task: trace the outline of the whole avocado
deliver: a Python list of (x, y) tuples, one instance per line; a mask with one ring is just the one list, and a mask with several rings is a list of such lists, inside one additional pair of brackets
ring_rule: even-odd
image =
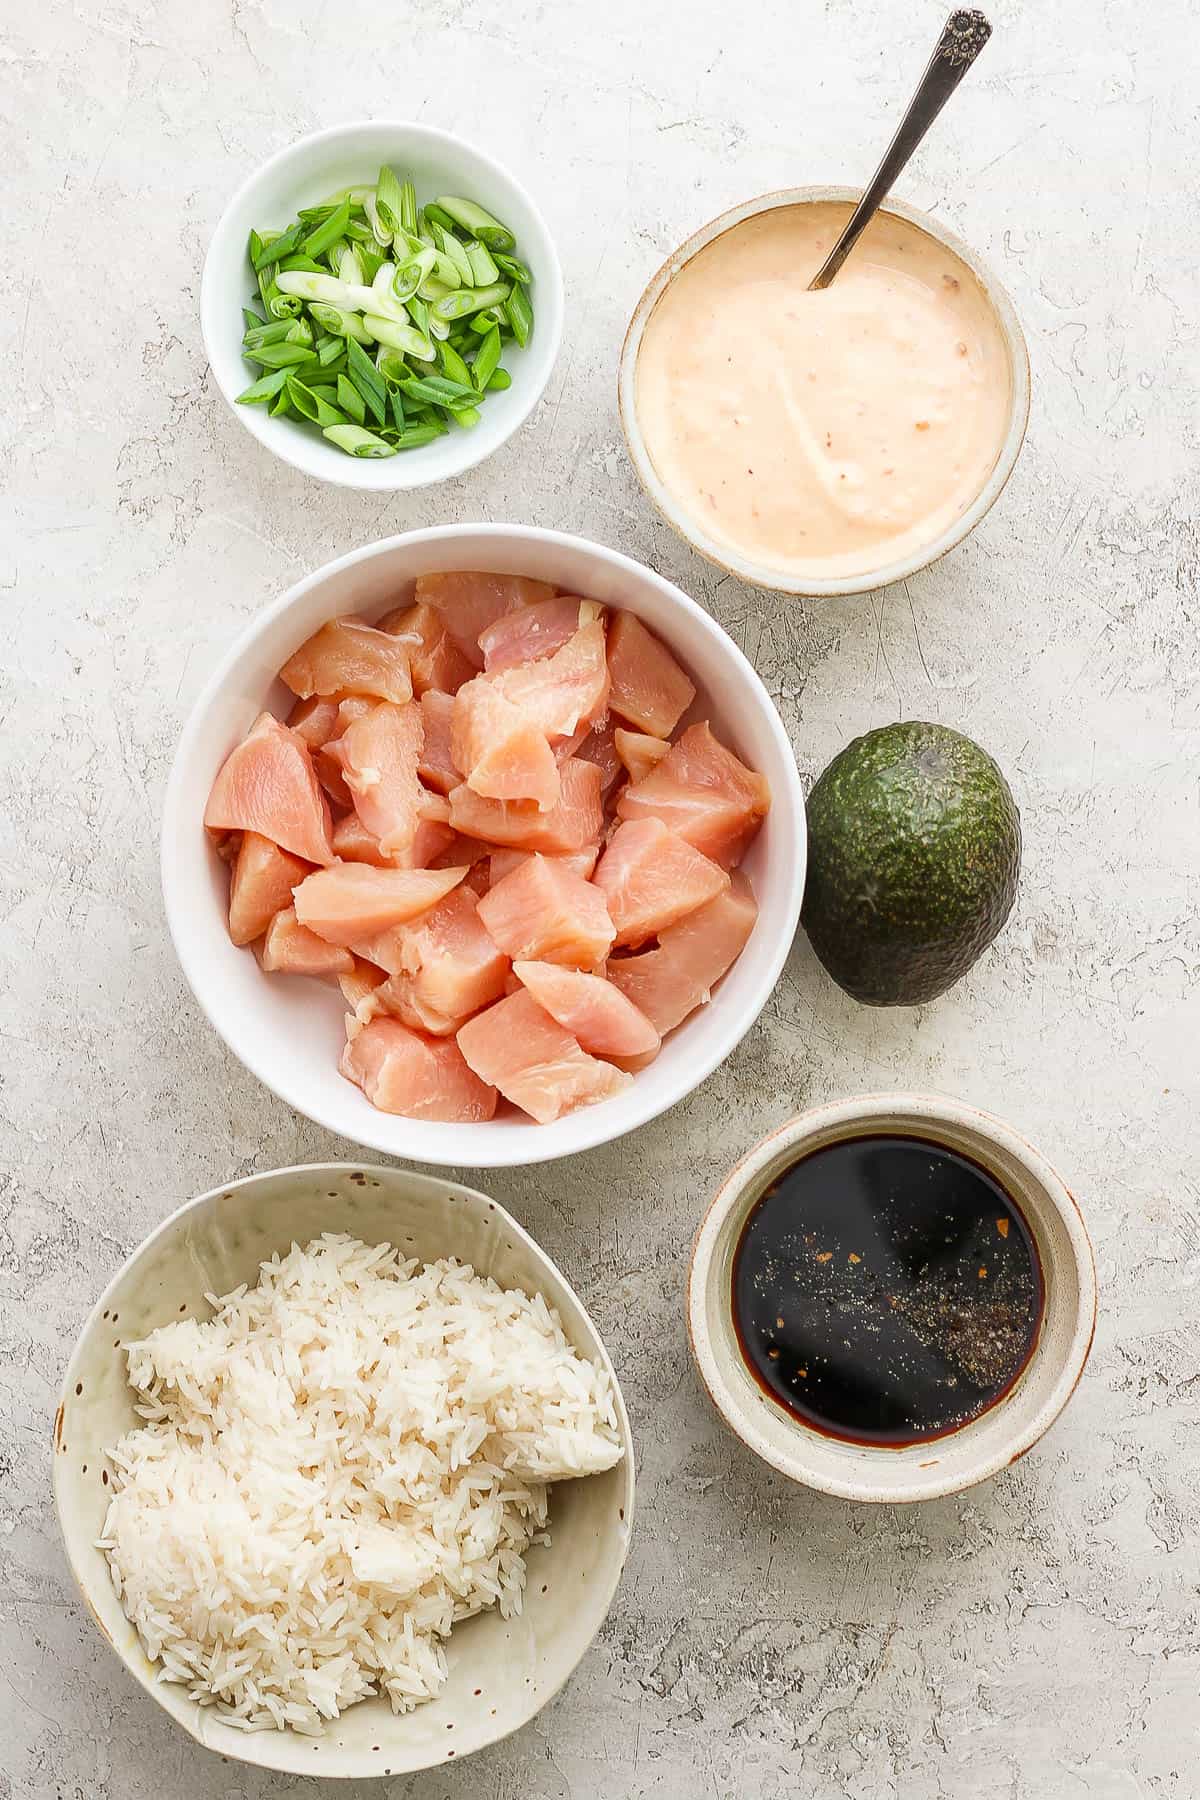
[(813, 788), (808, 804), (808, 868), (802, 920), (816, 954), (832, 978), (855, 999), (868, 1005), (918, 1005), (940, 996), (966, 973), (1003, 927), (1014, 902), (1020, 866), (1021, 838), (1019, 814), (1007, 782), (994, 760), (972, 740), (942, 725), (915, 721), (879, 728), (853, 741), (830, 763)]

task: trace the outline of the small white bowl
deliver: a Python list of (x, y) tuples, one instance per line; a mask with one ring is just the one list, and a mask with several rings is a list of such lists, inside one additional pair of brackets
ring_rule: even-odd
[(909, 221), (954, 253), (975, 275), (991, 303), (1008, 352), (1011, 380), (1007, 429), (991, 474), (973, 503), (937, 537), (919, 549), (856, 575), (793, 575), (740, 553), (711, 536), (704, 524), (660, 479), (644, 440), (637, 412), (636, 369), (644, 330), (662, 294), (701, 250), (742, 221), (775, 208), (826, 202), (857, 204), (862, 190), (841, 186), (804, 186), (768, 193), (737, 205), (706, 224), (669, 256), (649, 282), (633, 313), (623, 345), (618, 374), (619, 408), (631, 461), (644, 490), (666, 520), (684, 540), (713, 563), (739, 579), (765, 589), (802, 597), (845, 596), (867, 592), (905, 579), (955, 548), (987, 513), (1008, 481), (1024, 439), (1030, 406), (1030, 367), (1024, 336), (1012, 302), (998, 278), (978, 254), (936, 218), (890, 196), (880, 211)]
[[(185, 975), (210, 1022), (241, 1061), (281, 1098), (318, 1123), (385, 1154), (456, 1168), (519, 1165), (566, 1156), (617, 1138), (675, 1105), (726, 1058), (755, 1021), (775, 986), (797, 928), (804, 885), (807, 843), (803, 794), (794, 756), (778, 713), (749, 661), (708, 614), (669, 581), (616, 552), (583, 539), (531, 527), (481, 524), (430, 528), (374, 543), (338, 559), (298, 582), (248, 627), (213, 673), (184, 728), (165, 796), (162, 832), (162, 874), (167, 920)], [(466, 568), (528, 575), (636, 614), (667, 643), (693, 679), (716, 732), (769, 782), (772, 808), (744, 863), (760, 908), (750, 941), (707, 1005), (669, 1037), (660, 1056), (617, 1096), (543, 1126), (509, 1117), (487, 1123), (450, 1124), (400, 1118), (377, 1111), (338, 1071), (345, 1006), (336, 990), (309, 980), (263, 974), (251, 952), (231, 944), (226, 927), (228, 872), (208, 842), (201, 820), (212, 782), (225, 758), (264, 707), (284, 716), (293, 699), (275, 675), (290, 654), (327, 619), (353, 611), (374, 618), (409, 597), (417, 574)]]
[[(1026, 1453), (1051, 1426), (1075, 1390), (1090, 1351), (1096, 1318), (1097, 1292), (1092, 1247), (1076, 1202), (1055, 1170), (1007, 1124), (970, 1106), (932, 1095), (878, 1095), (827, 1106), (793, 1119), (762, 1142), (735, 1168), (710, 1205), (693, 1245), (687, 1297), (689, 1335), (696, 1365), (713, 1402), (733, 1432), (757, 1455), (791, 1479), (828, 1494), (858, 1501), (913, 1502), (955, 1493), (997, 1473)], [(732, 1320), (733, 1258), (746, 1220), (768, 1186), (801, 1157), (832, 1143), (877, 1134), (923, 1138), (962, 1153), (984, 1168), (1018, 1204), (1037, 1247), (1044, 1286), (1043, 1315), (1033, 1355), (1013, 1387), (990, 1410), (951, 1435), (899, 1447), (864, 1445), (836, 1440), (810, 1428), (768, 1396), (753, 1379), (740, 1352)]]
[[(395, 1169), (352, 1164), (318, 1164), (258, 1174), (198, 1196), (175, 1212), (132, 1254), (101, 1296), (81, 1332), (67, 1369), (54, 1427), (53, 1486), (68, 1558), (86, 1604), (106, 1639), (143, 1689), (201, 1744), (233, 1760), (282, 1771), (339, 1778), (397, 1775), (461, 1759), (519, 1729), (543, 1707), (575, 1670), (610, 1608), (627, 1554), (634, 1504), (634, 1460), (629, 1422), (615, 1372), (595, 1326), (563, 1274), (514, 1219), (487, 1196), (438, 1178)], [(531, 1550), (522, 1614), (506, 1622), (493, 1610), (456, 1626), (446, 1646), (450, 1678), (436, 1699), (399, 1718), (380, 1697), (355, 1705), (315, 1739), (288, 1731), (246, 1733), (191, 1701), (180, 1684), (160, 1682), (116, 1596), (104, 1555), (97, 1547), (110, 1496), (105, 1452), (137, 1423), (121, 1345), (183, 1316), (207, 1317), (204, 1296), (255, 1282), (260, 1262), (327, 1231), (347, 1232), (370, 1244), (387, 1242), (426, 1262), (453, 1255), (504, 1286), (545, 1296), (577, 1351), (602, 1365), (611, 1379), (624, 1460), (605, 1474), (555, 1485), (550, 1502), (551, 1545)]]
[[(563, 328), (563, 284), (559, 260), (544, 219), (525, 189), (495, 160), (455, 135), (409, 121), (367, 121), (330, 128), (303, 138), (272, 157), (246, 180), (227, 206), (212, 237), (203, 272), (199, 312), (205, 348), (219, 388), (236, 417), (266, 448), (306, 474), (333, 484), (365, 490), (394, 491), (414, 489), (456, 476), (479, 464), (506, 442), (528, 417), (544, 391), (557, 356)], [(256, 377), (241, 351), (243, 306), (256, 305), (254, 277), (246, 254), (250, 229), (282, 228), (298, 211), (349, 185), (373, 183), (384, 163), (413, 178), (420, 203), (450, 192), (475, 200), (509, 225), (517, 240), (517, 254), (531, 269), (534, 330), (528, 347), (507, 346), (503, 359), (513, 381), (507, 390), (489, 394), (472, 429), (454, 429), (430, 445), (378, 460), (354, 458), (327, 443), (316, 426), (270, 415), (265, 407), (236, 405), (236, 398)]]

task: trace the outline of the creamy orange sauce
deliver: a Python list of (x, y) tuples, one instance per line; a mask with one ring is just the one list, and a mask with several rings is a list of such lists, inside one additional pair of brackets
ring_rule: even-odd
[(994, 467), (1007, 429), (1012, 375), (1001, 326), (979, 281), (961, 260), (918, 227), (892, 214), (878, 214), (828, 290), (805, 291), (850, 213), (844, 203), (814, 203), (770, 209), (734, 226), (699, 252), (665, 290), (645, 327), (636, 369), (636, 409), (647, 451), (663, 484), (717, 543), (784, 574), (822, 576), (865, 573), (931, 544), (976, 498)]

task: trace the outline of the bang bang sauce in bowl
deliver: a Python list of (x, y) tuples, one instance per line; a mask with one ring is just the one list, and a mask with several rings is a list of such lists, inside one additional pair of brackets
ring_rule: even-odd
[(1028, 412), (1028, 364), (1021, 330), (1005, 293), (965, 247), (933, 221), (892, 201), (876, 215), (830, 287), (807, 291), (853, 208), (849, 190), (796, 190), (751, 202), (705, 227), (665, 265), (644, 293), (625, 341), (620, 380), (622, 415), (635, 469), (659, 509), (707, 557), (757, 585), (803, 594), (856, 592), (904, 577), (959, 542), (995, 499), (1016, 460)]

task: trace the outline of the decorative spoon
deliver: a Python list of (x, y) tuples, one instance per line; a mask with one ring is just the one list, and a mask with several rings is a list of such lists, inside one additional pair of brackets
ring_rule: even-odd
[(949, 98), (988, 41), (993, 27), (979, 10), (957, 10), (950, 14), (928, 65), (897, 130), (872, 179), (823, 266), (809, 284), (809, 291), (824, 289), (830, 285), (886, 195)]

